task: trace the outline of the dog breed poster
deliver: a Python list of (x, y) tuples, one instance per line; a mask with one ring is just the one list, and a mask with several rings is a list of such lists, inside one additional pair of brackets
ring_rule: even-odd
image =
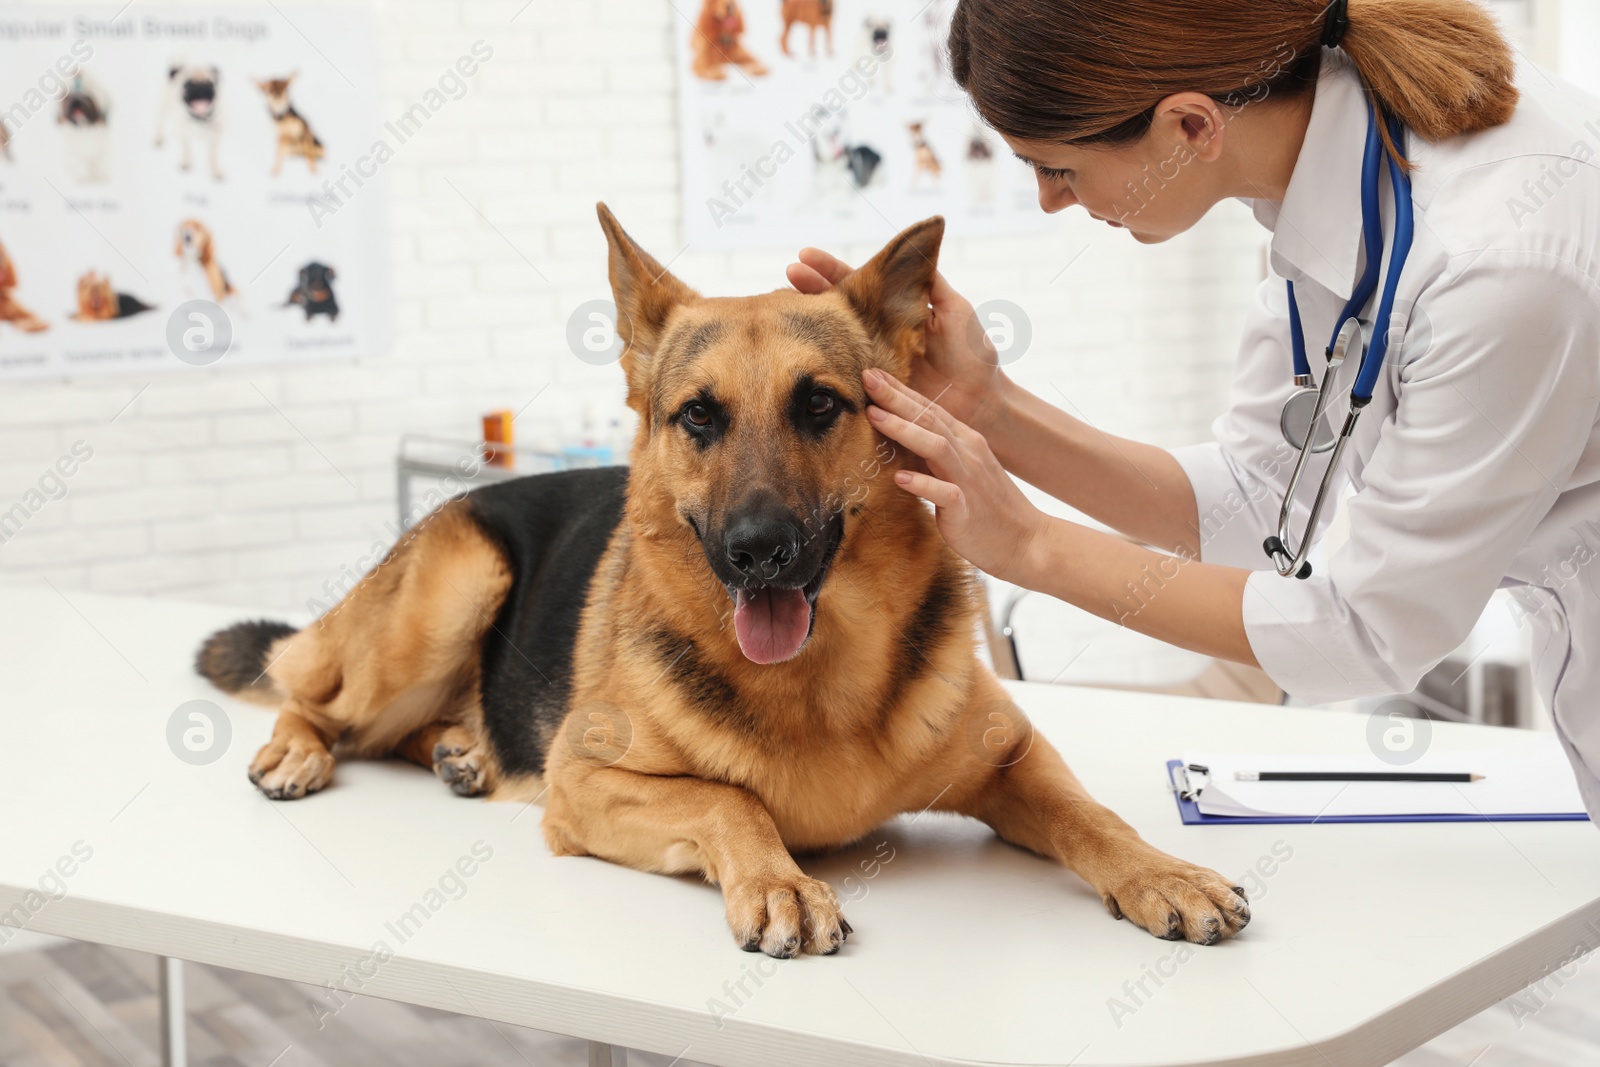
[(694, 24), (679, 24), (680, 128), (686, 241), (708, 247), (823, 244), (892, 229), (921, 216), (942, 213), (964, 233), (1020, 232), (1037, 223), (1034, 179), (974, 117), (948, 73), (942, 47), (954, 0), (693, 0), (685, 10)]
[(135, 8), (9, 7), (0, 16), (0, 258), (0, 378), (173, 369), (214, 360), (173, 349), (191, 327), (193, 309), (219, 308), (228, 321), (229, 345), (214, 357), (232, 362), (330, 359), (385, 354), (392, 346), (383, 165), (405, 146), (385, 126), (378, 101), (371, 15), (356, 8), (293, 8), (293, 25), (273, 6), (219, 9), (139, 6)]

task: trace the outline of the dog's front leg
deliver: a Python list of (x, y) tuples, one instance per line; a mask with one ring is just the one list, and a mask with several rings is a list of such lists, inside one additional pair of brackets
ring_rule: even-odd
[(556, 854), (598, 856), (626, 866), (660, 873), (700, 874), (721, 887), (725, 900), (727, 921), (740, 948), (786, 959), (801, 953), (832, 954), (850, 931), (831, 885), (804, 875), (785, 847), (770, 813), (752, 793), (739, 787), (693, 778), (640, 774), (615, 767), (595, 767), (553, 759), (543, 827), (547, 843)]
[(985, 821), (1004, 839), (1064, 863), (1094, 888), (1114, 918), (1126, 918), (1160, 938), (1212, 944), (1236, 934), (1248, 924), (1251, 912), (1244, 891), (1216, 872), (1169, 856), (1145, 842), (1131, 826), (1091, 797), (1050, 743), (1036, 733), (1018, 710), (990, 702), (986, 718), (969, 726), (969, 738), (991, 731), (1008, 736), (952, 794), (960, 793), (942, 804)]

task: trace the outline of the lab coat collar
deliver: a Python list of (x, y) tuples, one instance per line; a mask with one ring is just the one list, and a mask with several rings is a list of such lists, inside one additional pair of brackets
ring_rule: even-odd
[(1367, 128), (1367, 108), (1364, 89), (1351, 61), (1338, 50), (1324, 50), (1309, 125), (1282, 203), (1259, 199), (1251, 202), (1257, 220), (1273, 232), (1269, 253), (1275, 273), (1292, 281), (1308, 277), (1334, 293), (1345, 297), (1353, 291), (1361, 254), (1361, 167)]

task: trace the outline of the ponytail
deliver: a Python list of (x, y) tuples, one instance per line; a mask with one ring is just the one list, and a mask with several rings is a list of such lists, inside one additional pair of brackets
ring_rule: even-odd
[[(951, 72), (989, 126), (1014, 139), (1081, 144), (1123, 144), (1146, 135), (1158, 101), (1178, 92), (1196, 91), (1228, 104), (1299, 94), (1315, 86), (1325, 36), (1345, 51), (1378, 105), (1430, 142), (1499, 125), (1511, 117), (1517, 102), (1512, 51), (1491, 15), (1469, 0), (1288, 0), (1076, 0), (960, 0), (952, 19), (948, 46)], [(1379, 128), (1390, 150), (1388, 130)]]
[[(1510, 120), (1518, 101), (1513, 53), (1490, 13), (1467, 0), (1351, 0), (1348, 27), (1341, 45), (1380, 106), (1401, 120), (1406, 127), (1430, 142), (1496, 126)], [(1386, 147), (1395, 150), (1383, 128)]]

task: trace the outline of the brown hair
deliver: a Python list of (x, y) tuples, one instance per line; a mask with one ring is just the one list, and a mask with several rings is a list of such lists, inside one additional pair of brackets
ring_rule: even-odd
[[(982, 119), (999, 132), (1019, 139), (1084, 144), (1125, 144), (1145, 136), (1161, 98), (1191, 90), (1236, 107), (1271, 94), (1300, 93), (1315, 85), (1329, 3), (1317, 0), (960, 0), (952, 19), (948, 46), (952, 75), (972, 99)], [(1347, 27), (1340, 43), (1379, 106), (1431, 142), (1497, 125), (1510, 119), (1517, 102), (1512, 51), (1491, 15), (1470, 0), (1350, 0)]]

